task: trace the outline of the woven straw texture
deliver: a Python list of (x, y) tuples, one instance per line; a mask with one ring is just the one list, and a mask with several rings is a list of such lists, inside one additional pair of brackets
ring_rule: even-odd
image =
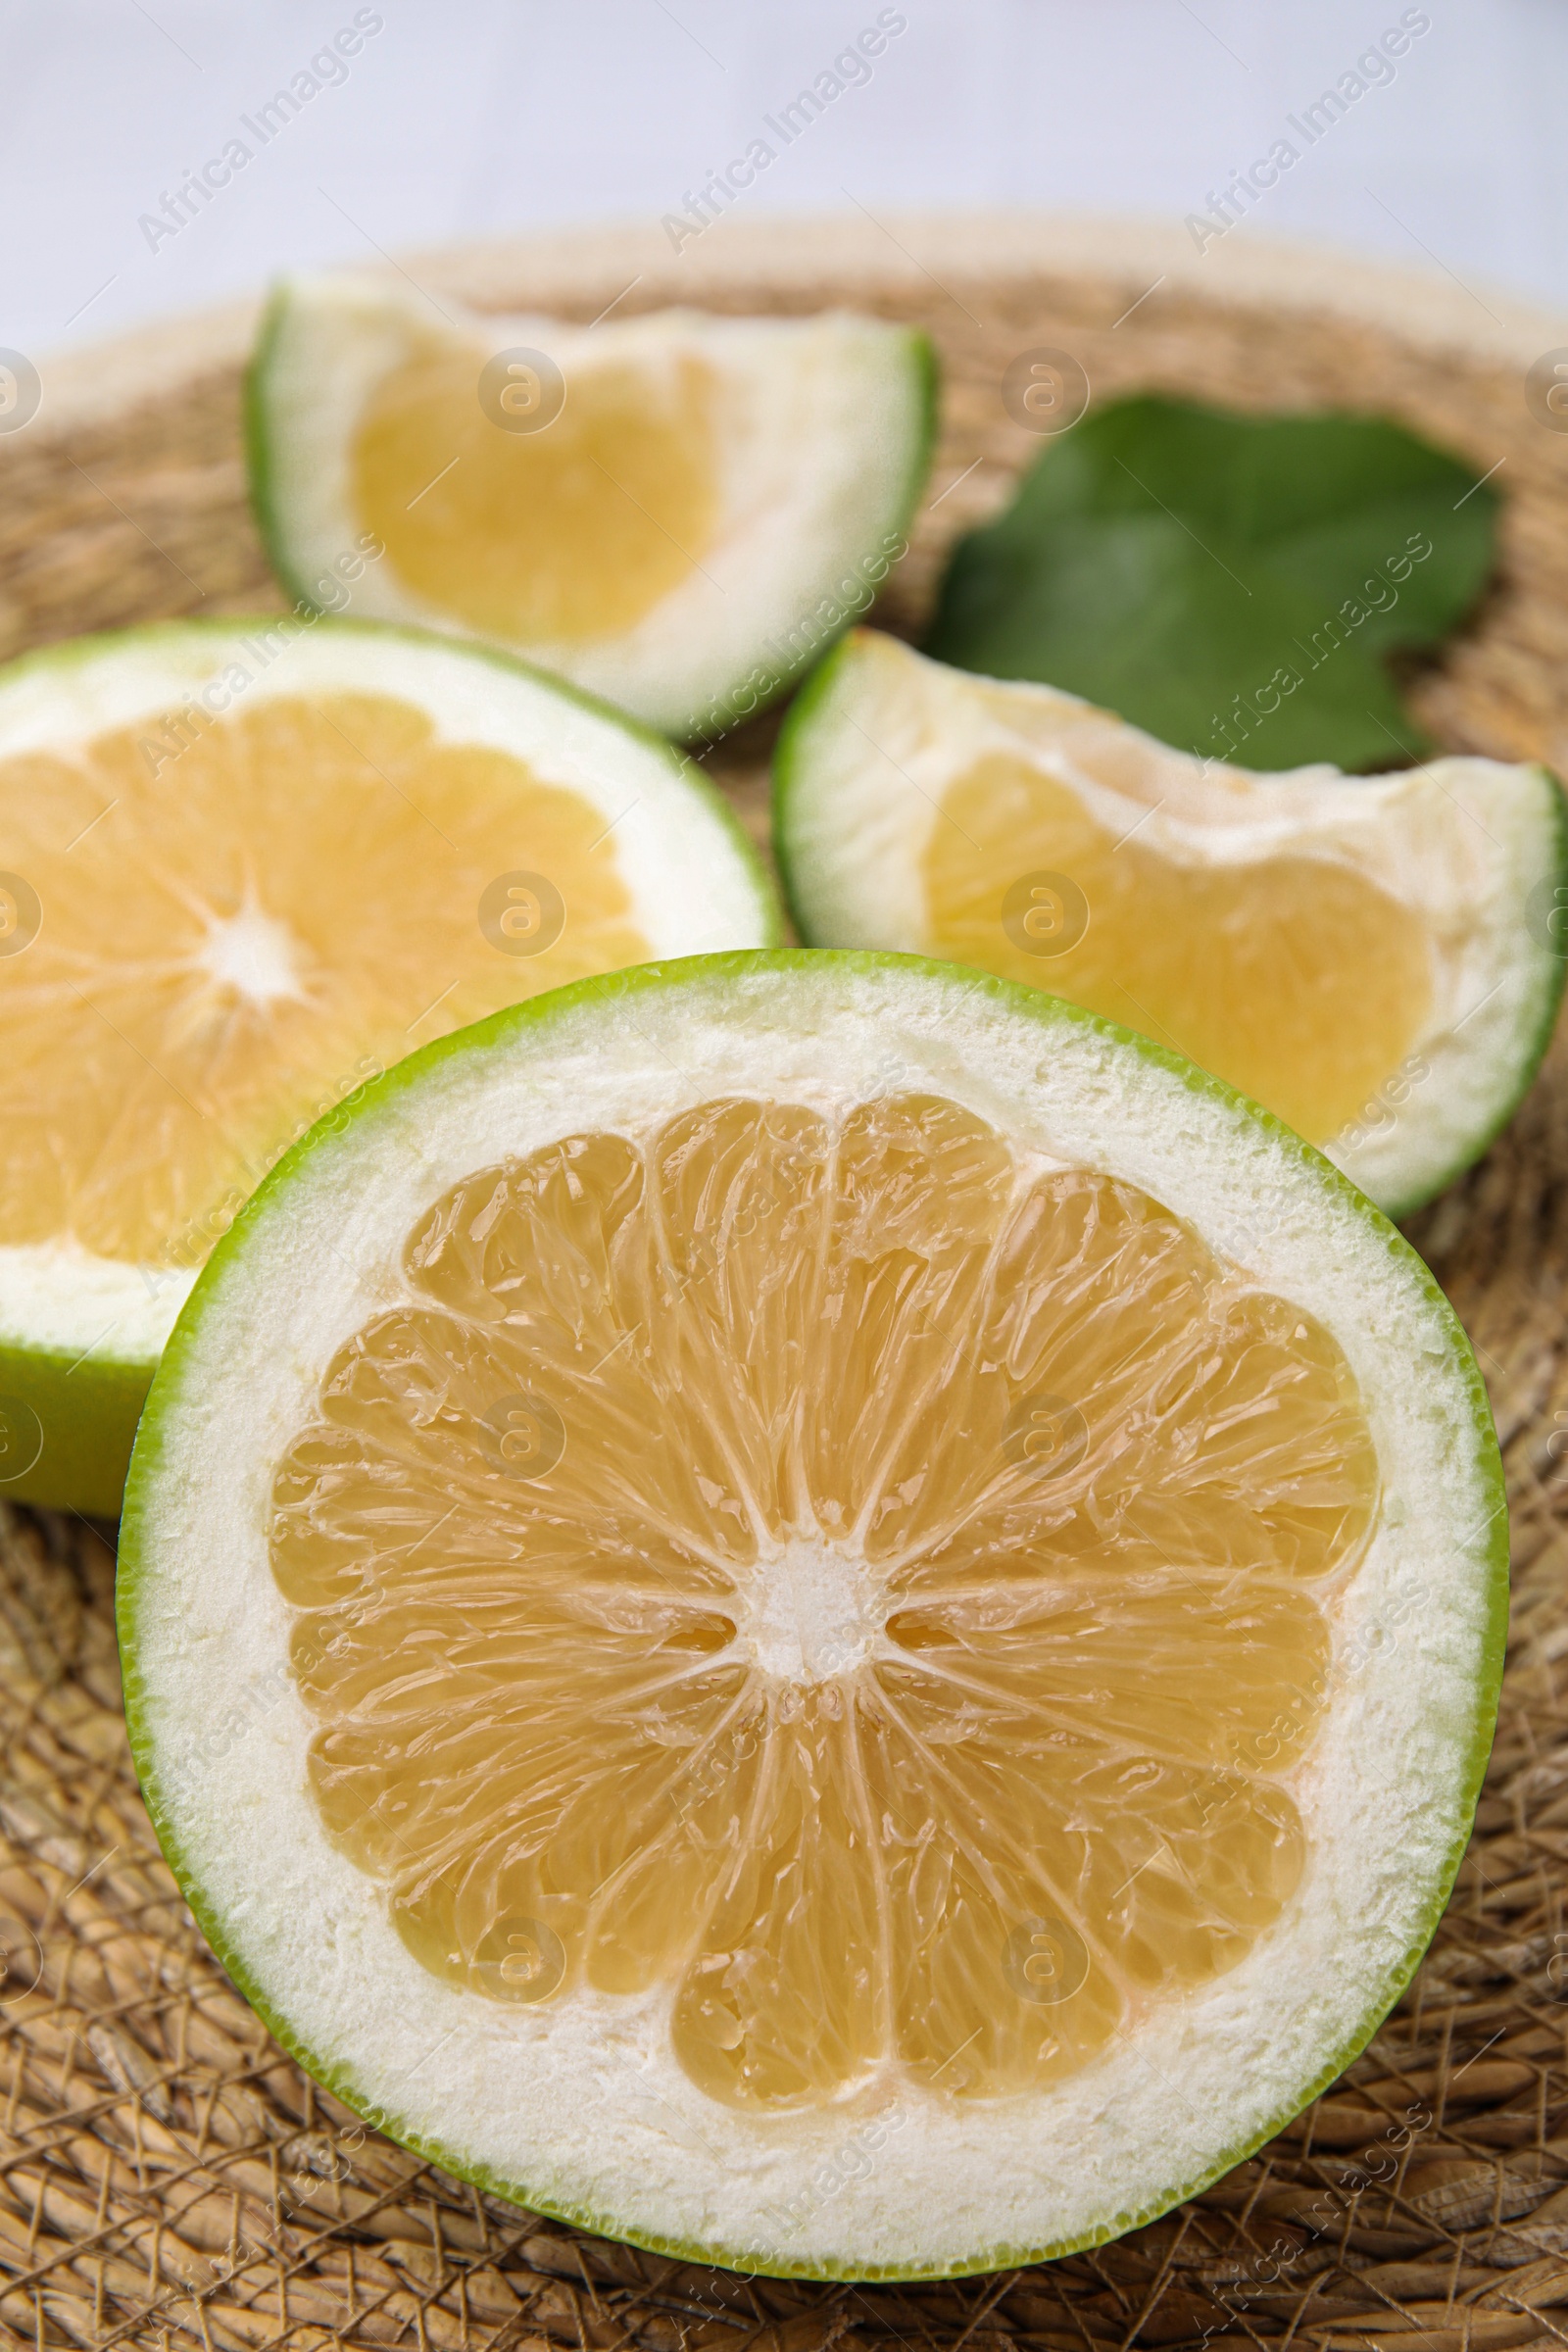
[[(1562, 1534), (1568, 1405), (1561, 1304), (1568, 1262), (1568, 1059), (1558, 1045), (1529, 1102), (1482, 1165), (1413, 1228), (1479, 1349), (1505, 1448), (1513, 1509), (1514, 1621), (1500, 1730), (1472, 1847), (1434, 1948), (1409, 1994), (1346, 2078), (1260, 2155), (1168, 2218), (1096, 2253), (991, 2278), (900, 2288), (744, 2279), (600, 2242), (477, 2194), (366, 2131), (280, 2053), (208, 1952), (158, 1853), (129, 1767), (118, 1698), (111, 1530), (0, 1505), (0, 2325), (5, 2341), (30, 2345), (577, 2347), (579, 2352), (813, 2352), (830, 2344), (937, 2352), (1181, 2345), (1378, 2345), (1440, 2352), (1568, 2341), (1568, 1733), (1557, 1663), (1568, 1651), (1568, 1548)], [(999, 378), (1018, 352), (1048, 345), (1076, 355), (1099, 396), (1152, 385), (1262, 409), (1330, 404), (1389, 412), (1466, 455), (1509, 493), (1502, 574), (1467, 640), (1412, 684), (1414, 708), (1446, 747), (1563, 761), (1568, 748), (1568, 437), (1543, 428), (1524, 399), (1524, 368), (1568, 332), (1287, 252), (1203, 273), (1153, 236), (1072, 240), (1023, 228), (855, 222), (712, 239), (680, 267), (648, 232), (436, 258), (409, 269), (438, 292), (592, 318), (618, 291), (625, 311), (682, 298), (735, 311), (851, 303), (926, 325), (946, 368), (944, 430), (927, 505), (881, 618), (913, 629), (954, 533), (994, 509), (1038, 445), (1004, 414)], [(175, 326), (45, 376), (45, 407), (30, 428), (0, 439), (0, 654), (152, 617), (278, 606), (244, 502), (237, 375), (248, 317)], [(760, 836), (766, 731), (760, 724), (709, 757)]]

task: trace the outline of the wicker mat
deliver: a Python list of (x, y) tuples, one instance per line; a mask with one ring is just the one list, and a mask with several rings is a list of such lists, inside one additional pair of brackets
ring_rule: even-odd
[[(120, 1714), (112, 1614), (112, 1530), (0, 1506), (0, 2325), (17, 2344), (248, 2347), (318, 2344), (807, 2352), (837, 2342), (952, 2352), (960, 2348), (1373, 2343), (1452, 2352), (1568, 2339), (1568, 1740), (1557, 1662), (1568, 1650), (1568, 1550), (1561, 1532), (1568, 1421), (1561, 1306), (1568, 1264), (1568, 1059), (1559, 1043), (1541, 1084), (1487, 1161), (1413, 1229), (1477, 1345), (1501, 1431), (1513, 1495), (1514, 1623), (1501, 1727), (1469, 1858), (1434, 1948), (1409, 1995), (1343, 2081), (1257, 2158), (1171, 2216), (1094, 2254), (952, 2285), (818, 2285), (741, 2278), (612, 2246), (477, 2194), (363, 2129), (280, 2053), (207, 1951), (159, 1856), (131, 1776)], [(641, 266), (623, 307), (693, 297), (726, 309), (805, 309), (843, 299), (927, 324), (947, 366), (946, 428), (928, 504), (886, 619), (911, 626), (952, 533), (994, 506), (1036, 444), (1004, 415), (997, 384), (1019, 350), (1068, 348), (1103, 393), (1152, 383), (1259, 407), (1329, 403), (1393, 412), (1467, 454), (1510, 492), (1504, 575), (1466, 643), (1413, 685), (1415, 707), (1446, 745), (1563, 761), (1568, 745), (1568, 437), (1542, 428), (1522, 394), (1529, 334), (1510, 351), (1490, 307), (1473, 336), (1397, 296), (1350, 304), (1281, 257), (1278, 290), (1168, 267), (1146, 251), (1071, 262), (906, 233), (884, 247), (862, 223), (723, 246), (692, 283), (648, 239), (444, 257), (428, 279), (519, 305), (546, 287), (554, 306), (590, 318)], [(0, 440), (0, 653), (147, 617), (277, 605), (245, 507), (238, 442), (236, 326), (228, 337), (168, 329), (149, 383), (146, 355), (100, 359), (98, 392)], [(760, 833), (764, 732), (755, 728), (710, 760)]]

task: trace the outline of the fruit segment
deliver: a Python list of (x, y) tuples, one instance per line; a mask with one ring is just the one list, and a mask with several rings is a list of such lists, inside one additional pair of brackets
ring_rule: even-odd
[(682, 308), (639, 312), (634, 279), (590, 322), (432, 305), (389, 275), (300, 277), (281, 286), (264, 322), (248, 383), (250, 487), (260, 525), (279, 573), (306, 602), (330, 601), (339, 551), (372, 532), (386, 552), (357, 589), (359, 612), (497, 642), (682, 741), (709, 737), (773, 702), (871, 600), (899, 557), (930, 458), (933, 360), (923, 334), (845, 311), (752, 318)]
[(690, 355), (639, 368), (624, 364), (575, 370), (569, 396), (546, 431), (499, 430), (475, 397), (476, 363), (471, 350), (434, 343), (381, 379), (359, 423), (350, 454), (355, 507), (362, 525), (379, 535), (397, 576), (415, 593), (482, 633), (521, 642), (592, 640), (629, 629), (699, 567), (718, 525), (718, 488), (713, 458), (717, 389), (710, 370)]
[[(8, 1078), (6, 1149), (0, 1167), (0, 1231), (8, 1244), (61, 1242), (126, 1262), (194, 1267), (282, 1149), (317, 1116), (416, 1047), (530, 993), (648, 956), (600, 810), (505, 752), (442, 739), (423, 710), (385, 694), (263, 698), (197, 726), (187, 710), (156, 714), (65, 751), (42, 751), (0, 760), (0, 864), (24, 877), (39, 912), (35, 935), (0, 956), (0, 1044)], [(560, 899), (560, 935), (538, 946), (516, 931), (539, 913), (531, 900), (496, 906), (486, 934), (484, 893), (518, 869), (547, 877)]]
[(1568, 804), (1544, 768), (1456, 755), (1375, 777), (1347, 776), (1324, 764), (1263, 775), (1187, 754), (1053, 686), (955, 671), (878, 631), (860, 628), (823, 663), (790, 710), (774, 757), (774, 844), (797, 924), (808, 946), (924, 955), (996, 975), (1114, 1021), (1218, 1076), (1310, 1141), (1387, 1214), (1400, 1219), (1431, 1199), (1485, 1150), (1523, 1098), (1550, 1036), (1567, 967), (1543, 912), (1564, 887)]
[(1379, 1469), (1353, 1377), (1323, 1327), (1216, 1258), (1190, 1228), (1129, 1183), (1030, 1160), (963, 1105), (910, 1094), (833, 1113), (802, 1105), (714, 1099), (635, 1136), (588, 1132), (466, 1179), (408, 1237), (405, 1296), (341, 1348), (275, 1477), (272, 1573), (294, 1612), (292, 1671), (315, 1721), (309, 1783), (325, 1831), (381, 1886), (402, 1938), (432, 1974), (494, 2003), (547, 2003), (574, 1987), (668, 1999), (676, 2060), (712, 2099), (747, 2110), (815, 2107), (882, 2076), (960, 2101), (1021, 2093), (1071, 2076), (1141, 2016), (1235, 1968), (1288, 1906), (1309, 1859), (1296, 1781), (1330, 1699), (1332, 1614), (1376, 1518)]
[[(1423, 917), (1352, 865), (1333, 857), (1262, 850), (1244, 859), (1175, 862), (1134, 832), (1123, 840), (1098, 822), (1069, 784), (1016, 759), (991, 754), (952, 783), (922, 863), (933, 952), (1057, 994), (1153, 1037), (1266, 1104), (1311, 1142), (1326, 1143), (1359, 1115), (1422, 1035), (1432, 998), (1431, 944)], [(1034, 876), (1033, 903), (1009, 904), (1009, 883)], [(1103, 780), (1126, 788), (1124, 749)], [(1094, 773), (1094, 741), (1072, 748)]]

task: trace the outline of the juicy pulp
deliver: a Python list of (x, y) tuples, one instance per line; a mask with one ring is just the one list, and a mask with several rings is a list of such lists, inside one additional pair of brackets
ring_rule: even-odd
[[(61, 1243), (122, 1261), (193, 1267), (280, 1152), (315, 1118), (415, 1047), (523, 996), (647, 955), (600, 810), (507, 753), (441, 740), (425, 712), (384, 692), (262, 697), (199, 727), (181, 710), (112, 728), (67, 750), (15, 753), (0, 760), (0, 862), (26, 878), (43, 916), (25, 951), (0, 956), (0, 1033), (9, 1084), (5, 1152), (0, 1167), (0, 1233), (7, 1244)], [(561, 938), (532, 956), (498, 952), (475, 916), (485, 888), (514, 868), (546, 874), (568, 909)]]
[[(1120, 840), (1099, 823), (1070, 786), (1016, 759), (991, 754), (951, 784), (922, 862), (933, 952), (1054, 993), (1154, 1038), (1264, 1103), (1310, 1141), (1325, 1144), (1361, 1114), (1421, 1035), (1432, 996), (1428, 932), (1421, 915), (1346, 861), (1291, 850), (1241, 860), (1178, 862), (1132, 835)], [(1031, 952), (1004, 916), (1007, 884), (1031, 871), (1065, 876), (1084, 901), (1087, 924), (1075, 942), (1049, 956)]]
[(833, 1119), (808, 1106), (715, 1098), (639, 1137), (589, 1131), (457, 1184), (407, 1237), (408, 1302), (371, 1318), (338, 1352), (275, 1477), (271, 1571), (293, 1611), (292, 1673), (317, 1725), (308, 1772), (326, 1831), (383, 1888), (400, 1936), (428, 1972), (488, 2001), (547, 2003), (583, 1982), (610, 1993), (667, 1995), (677, 2062), (711, 2098), (751, 2111), (817, 2106), (881, 2074), (961, 2100), (1041, 2089), (1077, 2072), (1141, 2016), (1232, 1969), (1286, 1908), (1310, 1859), (1295, 1780), (1328, 1703), (1330, 1611), (1355, 1571), (1378, 1506), (1378, 1467), (1354, 1379), (1321, 1324), (1235, 1272), (1145, 1190), (1088, 1169), (1031, 1162), (975, 1114), (929, 1093), (879, 1100)]
[(711, 370), (689, 355), (666, 367), (621, 365), (576, 370), (562, 412), (540, 432), (499, 429), (475, 398), (476, 364), (468, 351), (436, 345), (396, 368), (376, 386), (357, 426), (350, 460), (357, 515), (384, 542), (392, 568), (415, 593), (479, 631), (511, 640), (578, 642), (627, 631), (698, 567), (717, 525), (718, 488), (711, 453), (717, 393)]

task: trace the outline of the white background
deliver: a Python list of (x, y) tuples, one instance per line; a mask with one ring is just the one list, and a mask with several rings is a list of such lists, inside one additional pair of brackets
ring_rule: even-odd
[[(348, 0), (0, 0), (0, 156), (7, 214), (0, 267), (0, 342), (33, 354), (260, 286), (283, 267), (343, 262), (546, 222), (666, 214), (712, 168), (724, 164), (876, 15), (879, 0), (377, 0), (385, 29), (195, 220), (152, 249), (138, 220), (238, 129), (355, 12)], [(847, 90), (738, 202), (753, 211), (1010, 205), (1184, 217), (1256, 155), (1400, 15), (1402, 0), (903, 0), (908, 23), (863, 85)], [(1256, 207), (1255, 228), (1320, 238), (1568, 304), (1568, 0), (1428, 0), (1432, 27)]]

